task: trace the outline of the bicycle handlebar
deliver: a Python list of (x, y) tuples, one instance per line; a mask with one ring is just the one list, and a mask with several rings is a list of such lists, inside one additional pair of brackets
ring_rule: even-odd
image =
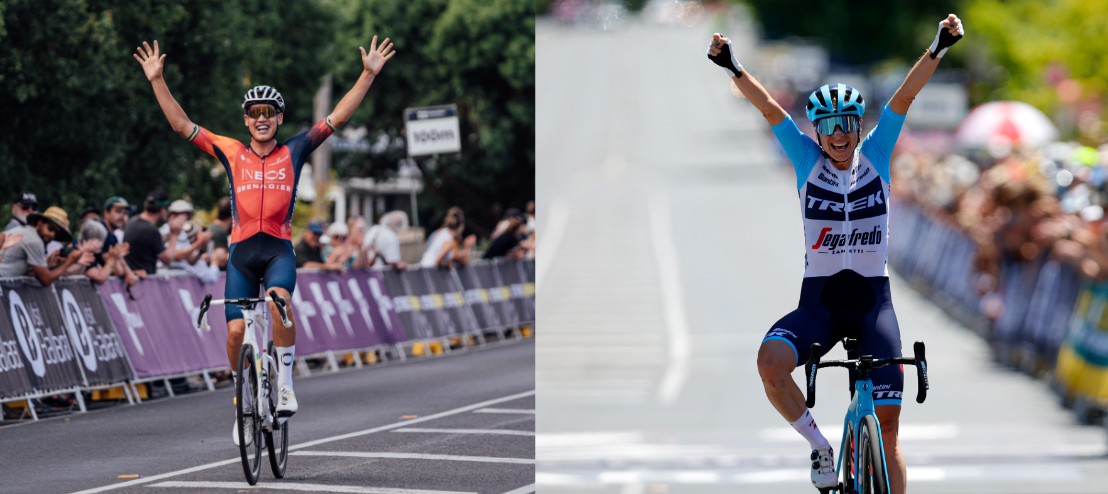
[(286, 300), (271, 289), (267, 297), (259, 298), (221, 299), (213, 300), (211, 294), (206, 294), (204, 299), (201, 304), (197, 323), (199, 327), (206, 332), (210, 332), (210, 327), (205, 316), (211, 306), (216, 305), (236, 304), (241, 305), (253, 304), (265, 302), (273, 302), (277, 308), (284, 327), (288, 328), (292, 326), (292, 322), (287, 318)]
[(807, 386), (806, 405), (809, 409), (814, 407), (816, 395), (815, 391), (816, 377), (820, 367), (843, 367), (854, 371), (864, 370), (863, 375), (868, 374), (868, 371), (889, 365), (897, 364), (914, 365), (917, 370), (917, 403), (924, 403), (929, 386), (925, 353), (925, 346), (922, 341), (918, 341), (913, 344), (914, 358), (906, 358), (871, 359), (868, 355), (852, 360), (841, 360), (821, 362), (821, 347), (819, 343), (813, 343), (810, 348), (809, 358), (805, 366), (805, 373)]

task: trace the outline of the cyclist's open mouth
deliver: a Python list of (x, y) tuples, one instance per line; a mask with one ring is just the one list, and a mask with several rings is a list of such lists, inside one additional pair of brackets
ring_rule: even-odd
[(267, 124), (260, 124), (262, 125), (257, 125), (256, 128), (257, 131), (262, 133), (267, 132), (270, 128), (271, 127)]
[(835, 144), (837, 143), (831, 142), (829, 143), (834, 150), (837, 151), (845, 151), (849, 145), (849, 141), (839, 144)]

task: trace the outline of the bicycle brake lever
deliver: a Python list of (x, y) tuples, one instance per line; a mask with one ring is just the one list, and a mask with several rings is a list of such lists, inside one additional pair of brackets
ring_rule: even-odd
[(200, 308), (198, 320), (198, 326), (205, 332), (210, 332), (210, 327), (207, 323), (206, 317), (206, 313), (210, 307), (210, 303), (212, 298), (211, 294), (206, 294)]
[(821, 353), (821, 345), (818, 343), (813, 343), (810, 348), (810, 352), (808, 360), (805, 367), (805, 371), (807, 386), (807, 390), (806, 405), (809, 409), (814, 407), (816, 398), (815, 386), (817, 374)]
[(918, 341), (914, 343), (914, 354), (916, 362), (917, 374), (917, 395), (916, 399), (917, 403), (924, 403), (929, 385), (927, 375), (927, 367), (925, 355), (925, 346), (923, 341)]
[(292, 325), (291, 321), (288, 319), (286, 309), (286, 302), (284, 298), (277, 294), (276, 290), (271, 290), (269, 294), (278, 310), (282, 323), (285, 328), (290, 328)]

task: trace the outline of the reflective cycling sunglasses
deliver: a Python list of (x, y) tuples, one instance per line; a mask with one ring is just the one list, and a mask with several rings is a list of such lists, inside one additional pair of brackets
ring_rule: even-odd
[(817, 132), (822, 135), (829, 136), (834, 134), (836, 127), (840, 127), (844, 134), (856, 131), (859, 127), (859, 117), (852, 115), (841, 115), (839, 116), (833, 116), (820, 119), (815, 122)]
[(274, 118), (278, 112), (273, 106), (267, 105), (255, 105), (247, 108), (247, 115), (255, 119), (259, 118), (264, 115), (267, 118)]

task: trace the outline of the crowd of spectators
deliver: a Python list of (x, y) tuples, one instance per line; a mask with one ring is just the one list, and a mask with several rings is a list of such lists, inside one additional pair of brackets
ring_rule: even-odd
[[(229, 236), (232, 225), (232, 203), (226, 196), (217, 202), (215, 218), (205, 225), (195, 222), (196, 212), (193, 205), (184, 198), (173, 200), (161, 189), (150, 192), (140, 206), (133, 206), (123, 197), (110, 197), (101, 208), (89, 207), (82, 209), (75, 232), (71, 227), (68, 213), (56, 205), (40, 213), (36, 194), (23, 191), (14, 198), (11, 220), (0, 235), (0, 277), (32, 276), (45, 286), (62, 276), (84, 274), (97, 283), (104, 283), (110, 276), (120, 277), (131, 286), (160, 270), (181, 270), (197, 276), (202, 283), (214, 283), (226, 267), (229, 256)], [(408, 216), (402, 210), (382, 214), (377, 224), (369, 225), (364, 218), (355, 217), (328, 225), (320, 218), (308, 222), (294, 248), (299, 268), (313, 268), (336, 272), (369, 267), (408, 269), (401, 256), (401, 234), (409, 229)], [(475, 234), (466, 235), (465, 213), (453, 206), (439, 228), (428, 235), (419, 265), (425, 267), (445, 267), (468, 263), (478, 242)], [(535, 247), (534, 201), (527, 203), (526, 215), (516, 208), (509, 209), (493, 231), (482, 257), (533, 258)]]
[(962, 229), (976, 244), (975, 268), (979, 275), (976, 289), (983, 295), (997, 291), (1002, 260), (1009, 259), (1024, 262), (1047, 259), (1071, 265), (1087, 279), (1108, 280), (1108, 224), (1105, 220), (1104, 207), (1108, 202), (1108, 147), (1097, 149), (1070, 143), (1056, 143), (1037, 149), (1019, 150), (998, 158), (976, 154), (973, 160), (960, 154), (937, 155), (921, 150), (901, 153), (892, 164), (893, 181), (892, 190), (895, 199), (915, 204), (931, 217)]

